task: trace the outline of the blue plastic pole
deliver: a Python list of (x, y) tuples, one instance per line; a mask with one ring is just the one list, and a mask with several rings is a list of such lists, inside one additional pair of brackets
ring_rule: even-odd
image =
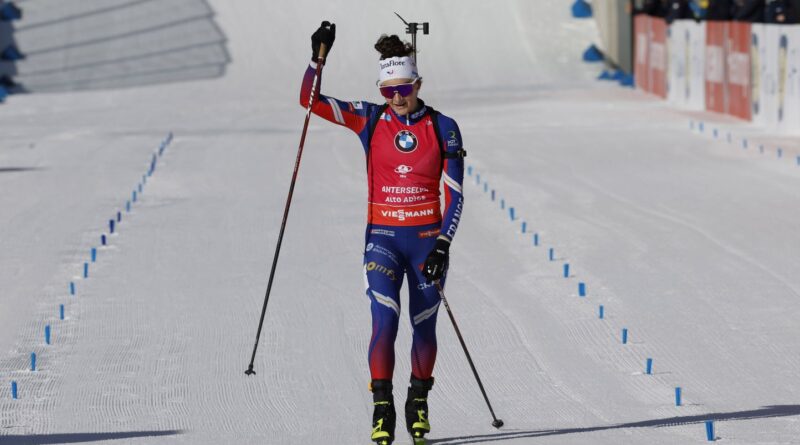
[(476, 184), (480, 184), (481, 182), (480, 178), (480, 174), (476, 174)]
[(604, 307), (605, 306), (601, 305), (599, 307), (599, 319), (604, 319)]
[(60, 304), (59, 311), (60, 316), (60, 320), (64, 320), (65, 318), (65, 308), (63, 304)]
[(653, 359), (651, 358), (647, 358), (646, 363), (646, 374), (651, 375), (652, 373)]
[(18, 386), (16, 381), (12, 381), (11, 383), (11, 387), (12, 399), (18, 399)]
[(130, 201), (126, 201), (126, 212), (128, 212), (129, 213), (131, 209), (131, 203)]
[(627, 344), (628, 340), (628, 332), (627, 328), (623, 328), (622, 331), (622, 344)]
[(93, 263), (96, 262), (97, 256), (97, 249), (94, 247), (92, 247), (91, 250), (91, 260)]
[(703, 132), (704, 132), (704, 123), (702, 122), (700, 122), (699, 127), (700, 131)]
[(762, 145), (760, 145), (759, 148), (760, 153), (763, 154), (764, 152), (764, 146)]
[(112, 219), (110, 219), (109, 222), (109, 228), (110, 234), (113, 234), (115, 231), (115, 221)]
[(488, 192), (488, 183), (486, 182), (484, 182), (484, 191), (485, 193)]
[(800, 156), (797, 156), (797, 157), (796, 161), (798, 166), (800, 166)]
[(515, 217), (515, 211), (514, 207), (509, 207), (509, 215), (511, 220), (514, 221)]
[(527, 224), (524, 220), (521, 224), (521, 231), (524, 235), (525, 232), (526, 234)]
[(468, 166), (467, 168), (467, 172), (468, 176), (472, 176), (473, 168), (472, 166)]
[(682, 391), (681, 387), (676, 387), (675, 390), (675, 402), (676, 406), (681, 406), (682, 404)]
[(493, 190), (491, 190), (491, 200), (494, 201), (495, 201), (496, 197), (496, 192), (493, 188)]
[(534, 246), (538, 246), (539, 244), (539, 237), (538, 233), (537, 233), (533, 235), (533, 242)]
[(501, 209), (505, 209), (505, 203), (504, 199), (501, 199), (500, 201), (500, 205)]
[(75, 286), (74, 282), (70, 282), (69, 285), (70, 296), (71, 295), (75, 296)]
[(578, 287), (579, 289), (579, 296), (581, 297), (585, 297), (586, 295), (586, 287), (585, 283), (580, 282)]
[(549, 261), (554, 261), (554, 249), (552, 248), (550, 248), (548, 254)]
[(106, 244), (107, 246), (107, 239), (105, 234), (101, 235), (101, 245), (105, 246)]
[(45, 340), (46, 344), (50, 345), (51, 343), (51, 329), (50, 325), (46, 325), (45, 328)]
[(132, 193), (132, 201), (135, 203), (137, 200), (137, 192), (134, 190)]
[(83, 276), (84, 278), (88, 278), (89, 274), (89, 267), (88, 263), (84, 263), (83, 272)]
[(783, 151), (781, 148), (778, 148), (777, 151), (777, 157), (780, 158), (782, 157)]
[(570, 267), (568, 263), (565, 263), (563, 266), (563, 272), (564, 278), (568, 278), (569, 276), (569, 271)]
[(119, 211), (118, 210), (116, 220), (118, 223), (121, 222), (122, 217), (122, 213)]
[(713, 421), (710, 420), (705, 422), (707, 439), (709, 441), (715, 441), (715, 436), (714, 425)]
[(30, 365), (32, 373), (34, 371), (36, 371), (36, 356), (35, 352), (32, 352), (30, 356), (31, 365)]

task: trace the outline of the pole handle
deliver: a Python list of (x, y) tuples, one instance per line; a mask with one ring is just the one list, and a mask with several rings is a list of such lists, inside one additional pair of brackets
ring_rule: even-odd
[(328, 51), (328, 50), (327, 46), (323, 43), (321, 43), (320, 46), (318, 58), (318, 63), (322, 63), (324, 64)]

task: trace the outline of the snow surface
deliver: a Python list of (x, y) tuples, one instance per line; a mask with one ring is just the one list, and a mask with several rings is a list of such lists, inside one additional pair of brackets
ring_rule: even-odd
[[(448, 297), (504, 429), (495, 430), (448, 319), (441, 313), (437, 382), (430, 399), (433, 444), (669, 444), (705, 442), (704, 420), (716, 419), (717, 436), (726, 443), (800, 444), (799, 366), (800, 270), (799, 250), (800, 166), (760, 155), (690, 131), (688, 119), (714, 121), (713, 116), (683, 114), (637, 92), (591, 81), (596, 69), (579, 63), (581, 50), (597, 36), (591, 22), (571, 21), (567, 0), (516, 1), (294, 2), (280, 5), (256, 0), (210, 1), (231, 61), (222, 78), (117, 90), (14, 96), (0, 110), (0, 444), (94, 443), (99, 444), (368, 443), (371, 409), (366, 358), (370, 321), (361, 275), (366, 188), (362, 149), (351, 133), (314, 118), (312, 122), (256, 365), (257, 376), (245, 377), (304, 113), (296, 103), (299, 83), (309, 57), (308, 36), (323, 18), (337, 22), (338, 37), (325, 72), (324, 91), (341, 98), (376, 100), (373, 42), (380, 33), (403, 31), (393, 12), (431, 23), (431, 36), (420, 36), (420, 67), (426, 80), (422, 97), (459, 121), (469, 153), (465, 216), (454, 244)], [(142, 194), (84, 280), (79, 278), (90, 251), (147, 170), (151, 155), (169, 131), (176, 135)], [(395, 385), (404, 389), (408, 374), (409, 327), (401, 323)], [(39, 371), (28, 372), (29, 353), (38, 352)], [(684, 406), (674, 407), (674, 387), (683, 387)], [(19, 382), (20, 400), (10, 400), (11, 380)], [(53, 327), (53, 345), (44, 345), (43, 328)], [(654, 358), (654, 375), (644, 375), (645, 358)], [(58, 304), (66, 304), (66, 321), (57, 320)], [(578, 281), (587, 283), (587, 297), (577, 296)], [(498, 203), (515, 207), (514, 223)], [(67, 282), (77, 282), (77, 296), (69, 297)], [(621, 345), (621, 329), (629, 329), (629, 344)], [(570, 263), (571, 277), (562, 277), (562, 263)], [(735, 129), (743, 125), (723, 120), (719, 125)]]

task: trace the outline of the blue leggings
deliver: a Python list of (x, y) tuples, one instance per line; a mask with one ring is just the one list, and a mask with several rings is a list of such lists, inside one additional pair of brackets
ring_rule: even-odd
[[(400, 314), (400, 292), (404, 275), (408, 278), (409, 298), (409, 316), (413, 330), (413, 339), (411, 355), (412, 375), (420, 380), (428, 380), (432, 375), (437, 352), (436, 329), (437, 313), (441, 299), (434, 283), (427, 283), (421, 271), (426, 258), (432, 249), (440, 230), (440, 224), (424, 226), (400, 227), (371, 225), (367, 229), (366, 246), (364, 256), (364, 268), (366, 292), (371, 301), (372, 333), (368, 357), (372, 379), (392, 380), (395, 358), (394, 344), (397, 333)], [(440, 281), (444, 286), (444, 278)]]

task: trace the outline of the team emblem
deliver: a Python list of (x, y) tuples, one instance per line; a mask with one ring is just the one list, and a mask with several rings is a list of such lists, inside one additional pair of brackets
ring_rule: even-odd
[(416, 136), (411, 132), (407, 130), (400, 130), (397, 134), (394, 140), (395, 145), (397, 149), (404, 153), (410, 153), (416, 149), (418, 145), (418, 141)]

